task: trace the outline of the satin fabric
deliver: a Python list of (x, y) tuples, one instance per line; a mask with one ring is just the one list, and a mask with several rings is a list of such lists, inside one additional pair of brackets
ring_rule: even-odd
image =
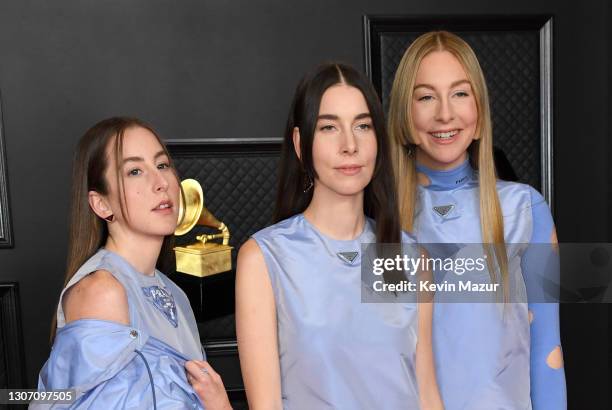
[[(57, 312), (57, 331), (50, 357), (39, 374), (38, 391), (56, 389), (76, 389), (76, 401), (70, 405), (59, 404), (53, 405), (33, 404), (31, 408), (52, 408), (107, 409), (114, 408), (141, 409), (181, 409), (204, 408), (187, 381), (184, 365), (186, 360), (204, 359), (194, 316), (188, 300), (183, 291), (158, 270), (151, 276), (141, 274), (119, 255), (101, 248), (74, 275), (62, 292)], [(108, 321), (87, 319), (77, 320), (66, 324), (62, 304), (62, 300), (66, 290), (90, 273), (98, 270), (108, 271), (121, 283), (126, 293), (129, 311), (130, 326)], [(142, 290), (156, 285), (164, 290), (164, 295), (172, 294), (173, 307), (176, 312), (177, 326), (167, 316), (167, 312)]]
[(186, 379), (184, 364), (187, 358), (168, 345), (150, 336), (143, 330), (109, 321), (82, 319), (70, 323), (58, 330), (50, 357), (41, 371), (38, 383), (38, 391), (47, 391), (61, 389), (75, 389), (76, 399), (72, 404), (31, 404), (30, 409), (154, 409), (203, 409), (201, 403)]
[[(417, 305), (413, 303), (361, 303), (361, 244), (375, 242), (373, 222), (368, 220), (362, 233), (354, 240), (345, 241), (332, 239), (319, 232), (301, 213), (252, 235), (263, 253), (274, 293), (278, 327), (278, 339), (283, 409), (296, 409), (418, 409), (418, 393), (415, 372), (415, 353), (417, 337)], [(354, 261), (348, 262), (338, 257), (337, 252), (360, 252)]]
[[(446, 410), (482, 410), (501, 409), (524, 410), (531, 409), (530, 388), (530, 334), (526, 293), (521, 264), (521, 256), (532, 236), (531, 188), (522, 184), (498, 181), (497, 188), (504, 221), (504, 230), (508, 253), (512, 303), (495, 303), (495, 297), (484, 303), (482, 299), (464, 299), (462, 303), (448, 303), (436, 295), (434, 311), (433, 332), (433, 344), (437, 378)], [(415, 222), (415, 233), (419, 243), (482, 244), (480, 221), (478, 182), (477, 176), (467, 161), (451, 171), (436, 171), (420, 166), (416, 169), (428, 177), (429, 185), (419, 186)], [(455, 273), (436, 273), (436, 281), (457, 280)], [(433, 208), (452, 204), (452, 209), (445, 215), (441, 215)], [(491, 283), (488, 270), (479, 279)]]
[[(178, 351), (193, 359), (203, 360), (203, 354), (196, 323), (188, 298), (182, 290), (160, 271), (156, 270), (153, 275), (145, 275), (139, 272), (118, 254), (102, 248), (87, 261), (83, 265), (75, 274), (62, 291), (57, 311), (57, 328), (63, 327), (65, 323), (62, 301), (65, 293), (69, 288), (89, 274), (97, 270), (105, 270), (111, 273), (122, 285), (126, 292), (128, 303), (130, 324), (171, 346)], [(161, 309), (157, 306), (152, 298), (148, 297), (143, 290), (153, 286), (158, 286), (172, 295), (178, 321), (176, 328)]]

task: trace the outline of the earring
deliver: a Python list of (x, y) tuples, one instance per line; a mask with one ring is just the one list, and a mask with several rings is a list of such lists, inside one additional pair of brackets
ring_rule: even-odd
[(110, 215), (104, 218), (106, 220), (110, 222), (112, 222), (114, 220), (114, 216), (115, 215), (111, 214)]
[(307, 173), (305, 176), (304, 187), (304, 188), (303, 192), (306, 193), (312, 188), (314, 184), (313, 181)]
[(407, 156), (410, 157), (412, 157), (414, 153), (413, 145), (411, 144), (409, 144), (405, 146), (407, 152)]

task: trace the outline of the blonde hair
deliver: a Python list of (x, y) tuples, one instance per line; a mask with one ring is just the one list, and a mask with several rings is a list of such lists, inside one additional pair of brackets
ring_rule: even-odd
[(505, 245), (503, 218), (496, 186), (496, 176), (493, 155), (492, 130), (488, 93), (484, 76), (476, 55), (469, 45), (457, 35), (444, 31), (437, 31), (420, 35), (408, 48), (399, 64), (392, 87), (388, 121), (397, 187), (402, 228), (410, 232), (414, 231), (414, 220), (417, 191), (417, 179), (414, 138), (415, 132), (412, 119), (409, 113), (412, 102), (417, 71), (424, 57), (433, 51), (448, 51), (460, 62), (466, 73), (475, 97), (478, 115), (475, 138), (468, 149), (472, 167), (478, 171), (480, 216), (480, 222), (483, 245), (488, 258), (489, 271), (494, 282), (499, 282), (493, 266), (492, 254), (495, 254), (505, 293), (507, 289), (508, 261)]

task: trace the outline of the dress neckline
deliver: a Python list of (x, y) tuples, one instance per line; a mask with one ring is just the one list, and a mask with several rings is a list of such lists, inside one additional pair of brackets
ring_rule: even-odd
[(356, 242), (361, 242), (365, 234), (372, 230), (368, 223), (370, 223), (367, 216), (365, 217), (364, 224), (362, 231), (355, 238), (346, 240), (338, 239), (333, 238), (324, 233), (323, 233), (306, 218), (302, 212), (299, 216), (304, 223), (308, 228), (312, 230), (319, 236), (323, 238), (327, 241), (331, 243), (340, 244), (348, 244)]
[(468, 158), (464, 162), (457, 166), (448, 170), (435, 170), (417, 163), (416, 168), (417, 172), (424, 174), (427, 178), (429, 183), (421, 186), (427, 189), (438, 190), (450, 190), (458, 188), (466, 184), (475, 178), (475, 172), (471, 166)]

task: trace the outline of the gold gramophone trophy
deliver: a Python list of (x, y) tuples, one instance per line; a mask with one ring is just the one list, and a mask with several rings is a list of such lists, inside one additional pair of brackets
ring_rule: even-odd
[[(181, 196), (179, 211), (178, 224), (174, 235), (179, 236), (186, 234), (196, 225), (200, 225), (218, 229), (220, 233), (198, 235), (195, 243), (184, 246), (178, 246), (174, 248), (176, 259), (176, 265), (177, 271), (201, 278), (207, 276), (231, 270), (231, 253), (232, 247), (228, 245), (230, 236), (229, 228), (222, 222), (216, 219), (214, 215), (205, 207), (202, 186), (195, 179), (186, 179), (181, 182), (184, 195)], [(223, 239), (221, 244), (211, 241), (216, 239)]]

